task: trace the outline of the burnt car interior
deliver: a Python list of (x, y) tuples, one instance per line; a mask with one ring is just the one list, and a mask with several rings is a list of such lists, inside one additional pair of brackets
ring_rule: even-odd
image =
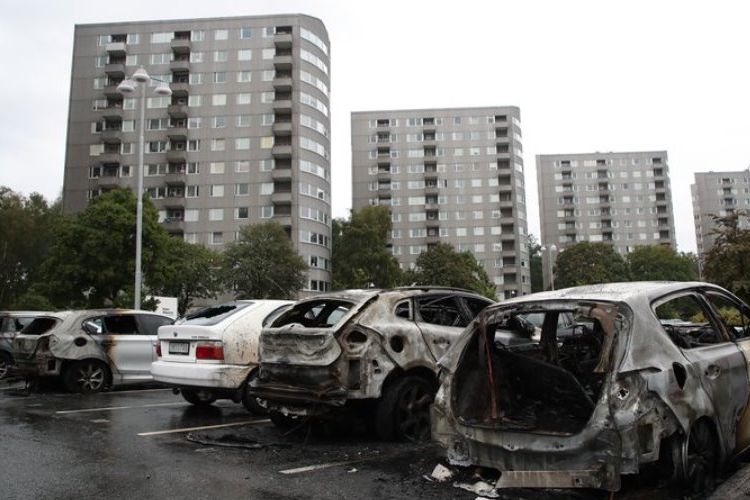
[(275, 328), (289, 325), (298, 324), (306, 328), (330, 328), (335, 326), (346, 314), (354, 306), (350, 302), (339, 300), (325, 299), (327, 300), (311, 301), (296, 305), (281, 315), (271, 326)]
[[(542, 434), (569, 435), (581, 432), (592, 415), (607, 372), (602, 369), (603, 352), (612, 348), (600, 321), (594, 317), (581, 315), (581, 304), (573, 303), (569, 308), (543, 309), (526, 306), (522, 309), (507, 308), (495, 311), (487, 317), (481, 317), (456, 371), (454, 378), (454, 412), (463, 424), (478, 426), (484, 426), (499, 430), (532, 432)], [(507, 342), (508, 337), (526, 337), (526, 342)], [(541, 335), (536, 335), (539, 328), (535, 323), (541, 324)]]
[(24, 335), (41, 335), (46, 333), (50, 330), (56, 325), (58, 320), (54, 318), (43, 317), (36, 318), (25, 327), (23, 329), (20, 333)]
[(703, 304), (697, 296), (690, 294), (672, 298), (655, 306), (654, 311), (661, 325), (674, 344), (683, 349), (691, 349), (727, 341), (726, 335), (730, 335), (728, 330), (722, 331), (716, 327), (710, 319), (710, 315)]

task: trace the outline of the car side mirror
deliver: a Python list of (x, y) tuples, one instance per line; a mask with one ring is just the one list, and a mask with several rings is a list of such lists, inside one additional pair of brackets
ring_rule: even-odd
[(100, 328), (97, 324), (92, 321), (85, 321), (83, 324), (83, 329), (90, 335), (97, 335), (101, 333)]

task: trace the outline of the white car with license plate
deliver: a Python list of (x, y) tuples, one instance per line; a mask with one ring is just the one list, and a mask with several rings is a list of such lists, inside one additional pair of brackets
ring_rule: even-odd
[(195, 405), (209, 405), (217, 399), (229, 399), (242, 403), (250, 412), (259, 413), (263, 411), (254, 397), (248, 396), (245, 390), (249, 379), (255, 376), (258, 363), (258, 339), (263, 326), (291, 306), (294, 302), (281, 300), (240, 300), (205, 308), (172, 325), (159, 329), (156, 350), (158, 359), (150, 366), (154, 380), (178, 389), (186, 400)]

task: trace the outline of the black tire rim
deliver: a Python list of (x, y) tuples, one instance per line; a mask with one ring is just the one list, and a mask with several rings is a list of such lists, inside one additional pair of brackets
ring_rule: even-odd
[(105, 369), (100, 365), (92, 363), (85, 363), (78, 368), (75, 373), (76, 377), (75, 380), (76, 384), (82, 392), (98, 392), (103, 388), (106, 380), (106, 376)]
[(713, 489), (713, 483), (717, 461), (717, 453), (712, 430), (705, 424), (700, 424), (692, 427), (689, 438), (684, 443), (683, 448), (685, 479), (692, 493), (703, 494)]
[(410, 441), (426, 441), (430, 436), (430, 406), (434, 397), (425, 383), (410, 383), (402, 391), (397, 405), (396, 418), (396, 423), (399, 435)]

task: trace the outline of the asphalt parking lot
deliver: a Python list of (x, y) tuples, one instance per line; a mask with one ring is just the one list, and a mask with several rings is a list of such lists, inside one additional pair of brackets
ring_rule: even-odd
[[(267, 419), (250, 415), (243, 407), (224, 400), (207, 409), (195, 408), (167, 389), (143, 388), (89, 395), (67, 394), (53, 387), (33, 392), (21, 391), (22, 384), (0, 385), (0, 434), (4, 458), (0, 471), (0, 498), (17, 499), (159, 498), (164, 499), (242, 498), (247, 499), (338, 499), (344, 498), (383, 499), (476, 499), (478, 494), (455, 488), (452, 481), (440, 483), (426, 479), (440, 459), (439, 450), (431, 444), (420, 445), (375, 441), (355, 425), (286, 434), (274, 427)], [(500, 498), (609, 498), (605, 493), (580, 491), (549, 492), (505, 491)], [(615, 498), (667, 498), (656, 486), (630, 482)], [(463, 471), (464, 479), (472, 482), (471, 471)]]

